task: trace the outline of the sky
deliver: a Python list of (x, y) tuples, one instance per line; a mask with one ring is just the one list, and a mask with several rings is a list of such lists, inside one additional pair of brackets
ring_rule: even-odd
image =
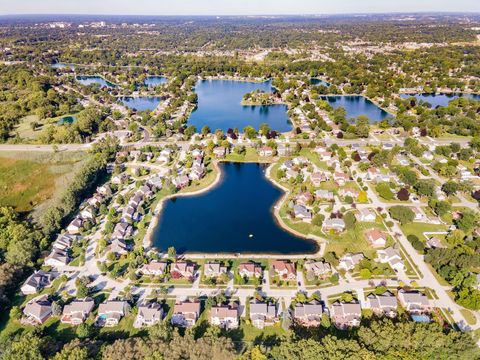
[(480, 12), (480, 0), (324, 0), (10, 0), (0, 0), (0, 15), (19, 14), (87, 14), (152, 15), (248, 15), (329, 14), (354, 13), (422, 12)]

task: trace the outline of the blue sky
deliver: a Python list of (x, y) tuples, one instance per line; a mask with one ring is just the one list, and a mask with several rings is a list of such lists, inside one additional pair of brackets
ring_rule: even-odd
[(0, 14), (101, 14), (150, 15), (248, 15), (271, 14), (323, 14), (389, 12), (425, 12), (431, 11), (480, 12), (480, 0), (325, 0), (9, 0), (0, 0)]

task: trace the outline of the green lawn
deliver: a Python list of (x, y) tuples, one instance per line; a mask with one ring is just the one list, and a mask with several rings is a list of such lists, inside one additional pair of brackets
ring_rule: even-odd
[(477, 321), (475, 314), (472, 311), (465, 309), (460, 309), (460, 311), (469, 325), (474, 325), (478, 322)]
[(422, 234), (425, 232), (437, 232), (446, 231), (447, 229), (446, 225), (438, 224), (440, 225), (426, 223), (412, 222), (412, 223), (401, 225), (401, 228), (406, 237), (407, 236), (412, 234), (417, 236), (421, 241), (425, 241), (425, 236)]

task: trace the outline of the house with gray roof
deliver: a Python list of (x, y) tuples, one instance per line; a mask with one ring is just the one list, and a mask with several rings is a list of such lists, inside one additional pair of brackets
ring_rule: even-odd
[(107, 301), (107, 302), (100, 304), (98, 309), (98, 313), (96, 321), (96, 326), (106, 327), (110, 327), (118, 325), (119, 321), (127, 314), (130, 308), (129, 304), (125, 301)]
[(377, 316), (385, 315), (392, 318), (396, 316), (397, 312), (397, 307), (398, 305), (396, 296), (387, 290), (385, 293), (380, 295), (371, 293), (367, 297), (367, 304)]
[(398, 299), (401, 305), (410, 313), (416, 314), (420, 314), (431, 310), (431, 306), (428, 297), (424, 294), (423, 294), (418, 291), (407, 291), (402, 289), (398, 293)]
[(138, 307), (138, 312), (134, 324), (134, 328), (139, 328), (145, 326), (149, 327), (157, 323), (162, 320), (164, 312), (160, 304), (153, 302), (148, 302), (150, 303), (145, 303), (139, 306)]
[(315, 327), (320, 325), (323, 312), (323, 306), (320, 301), (315, 300), (305, 303), (297, 303), (293, 310), (293, 317), (296, 322), (303, 326), (310, 327)]
[(257, 328), (262, 329), (266, 326), (273, 325), (278, 319), (278, 313), (277, 304), (266, 302), (261, 302), (254, 300), (252, 300), (249, 305), (250, 307), (250, 318), (252, 325)]
[(77, 299), (66, 305), (64, 307), (61, 319), (62, 323), (73, 325), (78, 325), (84, 322), (89, 315), (93, 309), (95, 305), (93, 300), (89, 298), (83, 299)]
[(22, 322), (28, 323), (33, 325), (42, 324), (51, 316), (52, 312), (52, 303), (48, 300), (48, 295), (45, 295), (38, 298), (30, 300), (27, 304), (23, 310), (23, 312), (26, 318)]
[(332, 304), (331, 311), (331, 317), (334, 324), (336, 328), (343, 330), (352, 327), (359, 327), (361, 320), (361, 307), (359, 301), (345, 302), (337, 301)]
[(44, 272), (46, 271), (39, 270), (32, 274), (27, 279), (21, 287), (21, 292), (26, 295), (34, 294), (46, 287), (50, 286), (52, 281), (54, 277), (52, 273)]

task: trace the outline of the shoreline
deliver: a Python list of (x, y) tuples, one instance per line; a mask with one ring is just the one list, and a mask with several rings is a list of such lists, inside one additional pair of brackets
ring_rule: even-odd
[(153, 248), (153, 232), (158, 225), (159, 220), (164, 206), (164, 203), (168, 200), (177, 197), (183, 197), (199, 195), (203, 193), (211, 190), (218, 185), (223, 178), (223, 174), (218, 166), (218, 161), (212, 161), (213, 166), (217, 174), (213, 182), (204, 188), (190, 192), (170, 194), (161, 199), (155, 208), (152, 214), (152, 220), (149, 225), (142, 242), (143, 247), (145, 250), (149, 250)]

